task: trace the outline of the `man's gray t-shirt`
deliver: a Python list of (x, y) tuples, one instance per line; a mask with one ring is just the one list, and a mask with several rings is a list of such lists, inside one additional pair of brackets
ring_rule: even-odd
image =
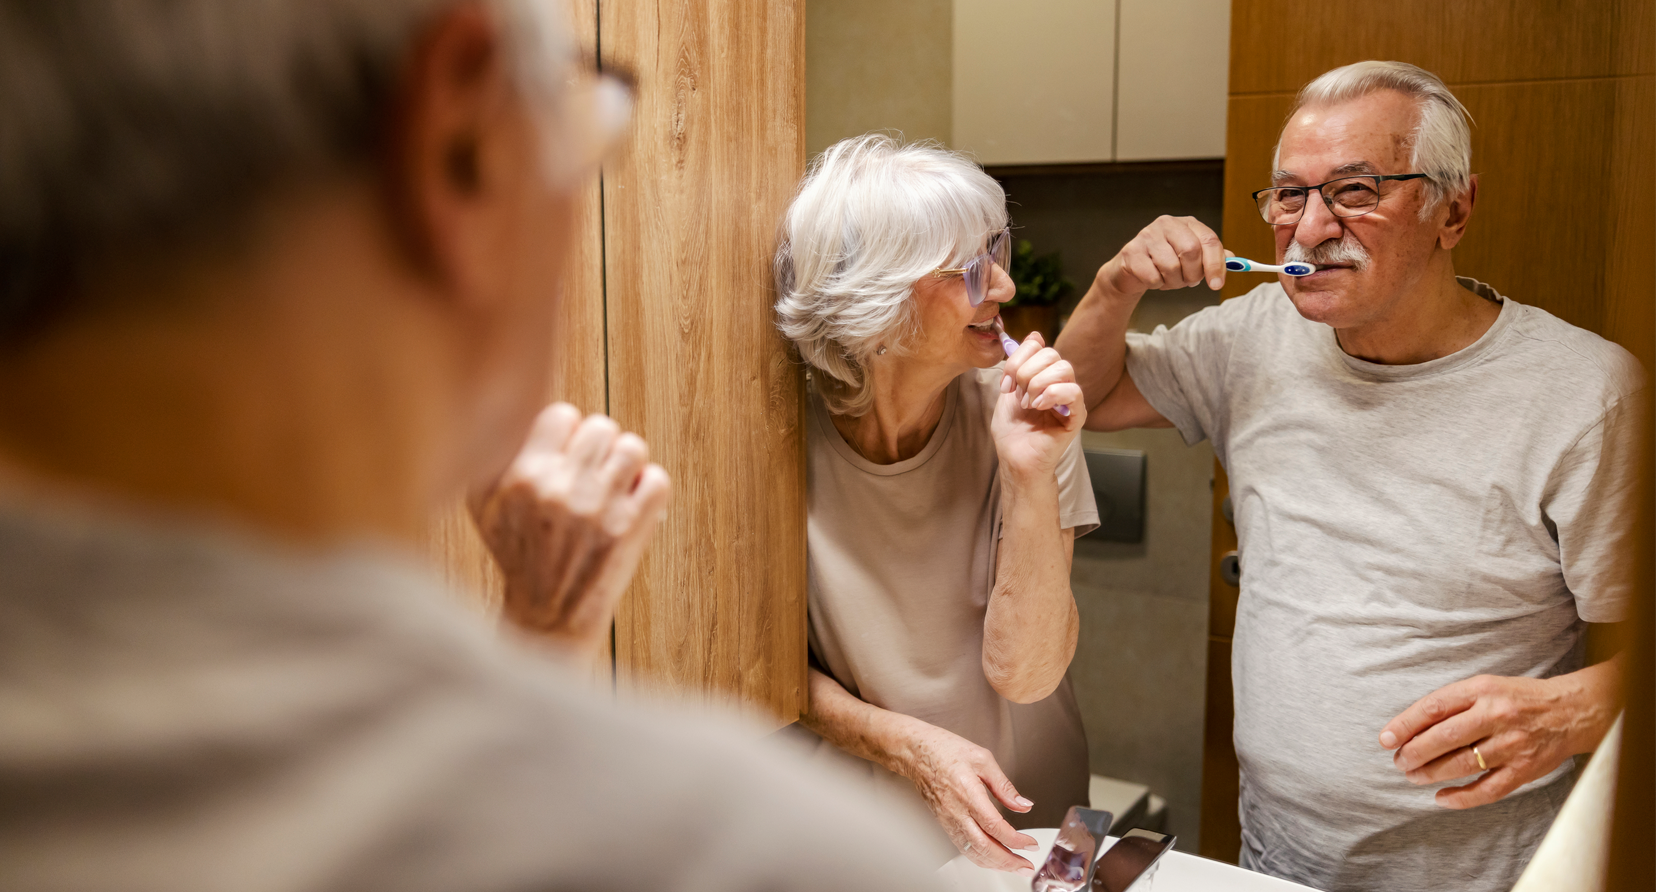
[(655, 714), (620, 707), (559, 673), (545, 656), (512, 644), (414, 565), (372, 548), (304, 549), (176, 519), (69, 510), (0, 500), (0, 888), (284, 892), (332, 890), (709, 890), (933, 889), (928, 834), (801, 760), (759, 745), (757, 729), (737, 730), (698, 716)]
[(1636, 360), (1618, 346), (1466, 278), (1461, 284), (1503, 307), (1484, 336), (1456, 354), (1416, 365), (1384, 367), (1342, 352), (1331, 327), (1302, 318), (1279, 284), (1269, 284), (1148, 335), (1129, 334), (1127, 368), (1144, 397), (1192, 443), (1208, 437), (1228, 474), (1243, 571), (1232, 655), (1245, 862), (1257, 869), (1326, 890), (1508, 890), (1542, 837), (1572, 783), (1571, 762), (1495, 804), (1459, 812), (1435, 805), (1437, 785), (1416, 787), (1395, 768), (1377, 736), (1391, 718), (1434, 689), (1476, 675), (1550, 677), (1580, 668), (1583, 623), (1621, 620), (1632, 593), (1616, 559), (1636, 546), (1629, 537), (1643, 379)]

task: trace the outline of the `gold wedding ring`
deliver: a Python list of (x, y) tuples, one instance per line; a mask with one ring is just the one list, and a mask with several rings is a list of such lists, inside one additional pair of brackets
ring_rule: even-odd
[(1473, 745), (1471, 749), (1475, 756), (1480, 770), (1485, 771), (1489, 770), (1489, 767), (1486, 763), (1477, 746)]

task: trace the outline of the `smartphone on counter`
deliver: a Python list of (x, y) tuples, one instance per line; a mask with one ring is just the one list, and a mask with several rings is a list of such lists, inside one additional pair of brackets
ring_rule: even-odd
[(1149, 889), (1148, 879), (1154, 871), (1159, 859), (1175, 842), (1176, 836), (1140, 829), (1134, 829), (1126, 833), (1098, 859), (1093, 874), (1091, 885), (1092, 892), (1144, 892)]

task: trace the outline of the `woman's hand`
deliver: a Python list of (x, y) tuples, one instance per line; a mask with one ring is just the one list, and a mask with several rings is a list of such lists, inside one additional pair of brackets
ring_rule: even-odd
[(911, 780), (957, 849), (978, 866), (1032, 876), (1034, 867), (1027, 859), (1014, 854), (1012, 850), (1033, 851), (1039, 849), (1035, 839), (1014, 829), (996, 810), (991, 795), (1015, 812), (1027, 812), (1034, 803), (1020, 796), (988, 750), (946, 730), (906, 716), (901, 744), (894, 747), (896, 770)]
[(474, 520), (505, 576), (504, 614), (522, 628), (558, 642), (578, 656), (593, 656), (607, 635), (616, 604), (630, 580), (669, 499), (670, 482), (663, 468), (648, 462), (648, 449), (641, 437), (621, 432), (615, 422), (602, 414), (583, 417), (574, 406), (558, 402), (540, 413), (521, 452), (493, 486), (473, 493), (468, 501)]
[[(1001, 390), (991, 427), (1000, 461), (1014, 474), (1048, 475), (1055, 471), (1060, 458), (1083, 426), (1086, 416), (1086, 406), (1072, 366), (1053, 349), (1046, 346), (1040, 332), (1032, 332), (1005, 362)], [(1063, 417), (1052, 409), (1060, 405), (1068, 407), (1070, 414)]]

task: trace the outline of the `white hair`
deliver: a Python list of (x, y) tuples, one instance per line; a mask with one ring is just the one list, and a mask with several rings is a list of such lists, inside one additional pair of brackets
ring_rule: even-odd
[[(1464, 194), (1471, 186), (1471, 115), (1437, 75), (1412, 64), (1392, 61), (1363, 61), (1337, 68), (1322, 74), (1300, 90), (1294, 109), (1345, 102), (1383, 90), (1393, 90), (1415, 99), (1420, 114), (1409, 140), (1411, 151), (1411, 172), (1427, 173), (1431, 199), (1421, 212), (1423, 220), (1446, 198)], [(1273, 168), (1279, 167), (1280, 139), (1273, 157)]]
[(837, 142), (814, 160), (782, 222), (774, 263), (779, 327), (814, 371), (813, 380), (831, 412), (861, 416), (873, 405), (867, 362), (881, 348), (902, 353), (917, 324), (917, 312), (910, 297), (915, 283), (938, 268), (959, 267), (985, 249), (988, 238), (1008, 224), (1004, 189), (974, 162), (933, 142), (904, 143), (889, 135), (874, 133)]
[[(238, 219), (281, 183), (370, 168), (392, 115), (393, 92), (419, 33), (451, 0), (0, 0), (0, 339), (15, 337), (64, 309), (81, 268), (111, 250), (211, 233)], [(564, 94), (571, 58), (564, 7), (555, 0), (487, 0), (501, 24), (516, 84), (543, 120)], [(548, 163), (555, 168), (555, 137), (547, 134)]]

